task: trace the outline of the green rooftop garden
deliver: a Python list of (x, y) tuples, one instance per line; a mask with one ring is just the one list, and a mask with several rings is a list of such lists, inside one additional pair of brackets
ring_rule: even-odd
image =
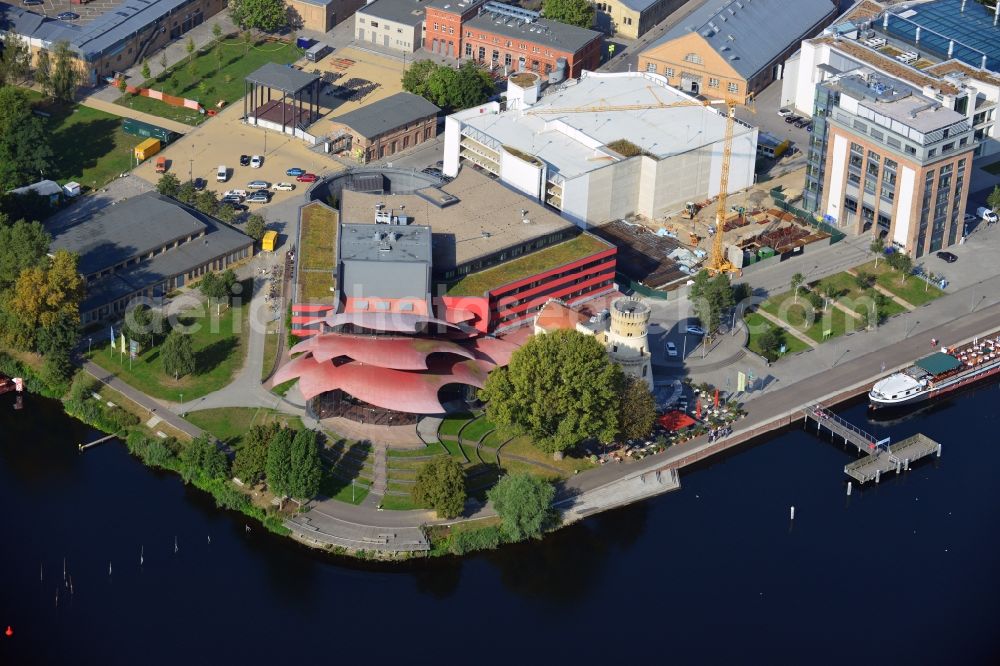
[(335, 286), (336, 239), (339, 217), (336, 211), (318, 202), (314, 202), (303, 207), (301, 214), (301, 234), (299, 251), (297, 277), (298, 286), (296, 298), (299, 302), (332, 301), (332, 296), (330, 289)]
[(515, 281), (541, 273), (589, 256), (609, 248), (608, 243), (588, 234), (581, 234), (573, 239), (554, 245), (480, 272), (471, 274), (450, 285), (446, 294), (453, 296), (482, 296), (488, 291)]

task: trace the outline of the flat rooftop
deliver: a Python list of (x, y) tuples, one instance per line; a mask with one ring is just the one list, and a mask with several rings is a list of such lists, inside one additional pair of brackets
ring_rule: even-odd
[(410, 25), (417, 25), (423, 21), (425, 13), (424, 7), (428, 4), (422, 0), (377, 0), (358, 9), (356, 13), (378, 18), (392, 22)]
[(975, 0), (933, 0), (925, 3), (908, 3), (888, 8), (888, 34), (919, 46), (920, 50), (930, 50), (942, 57), (952, 56), (974, 66), (982, 66), (994, 70), (1000, 68), (1000, 25), (994, 24), (994, 10)]
[(401, 225), (375, 224), (374, 220), (369, 223), (342, 223), (338, 243), (341, 261), (392, 262), (431, 262), (431, 228), (423, 225)]
[(584, 232), (574, 238), (504, 263), (489, 269), (471, 274), (454, 283), (448, 288), (447, 296), (481, 296), (489, 291), (518, 280), (530, 277), (612, 248), (612, 244)]
[(52, 237), (52, 250), (64, 249), (80, 255), (78, 269), (82, 275), (88, 275), (110, 268), (130, 259), (143, 256), (166, 245), (211, 231), (203, 219), (171, 199), (150, 191), (105, 208), (91, 216), (68, 226), (47, 228)]
[(490, 6), (486, 4), (478, 16), (466, 21), (463, 25), (465, 30), (479, 30), (549, 47), (569, 52), (575, 53), (596, 39), (602, 39), (602, 33), (572, 25), (542, 18), (529, 22), (506, 15), (489, 11)]
[[(380, 229), (406, 229), (416, 225), (428, 225), (433, 233), (433, 261), (436, 271), (443, 271), (520, 243), (574, 227), (572, 223), (533, 200), (496, 182), (470, 168), (463, 168), (454, 180), (438, 188), (428, 188), (426, 194), (393, 195), (361, 193), (344, 189), (340, 204), (342, 220), (352, 223), (374, 223), (376, 204), (383, 203), (386, 209), (413, 218), (410, 227), (379, 225)], [(441, 207), (441, 191), (458, 201)]]
[(871, 72), (867, 70), (860, 70), (856, 73), (851, 73), (831, 82), (832, 85), (848, 96), (858, 100), (858, 105), (922, 133), (929, 133), (939, 129), (952, 126), (965, 120), (964, 116), (943, 106), (938, 101), (926, 97), (907, 86), (893, 85), (892, 80), (879, 83), (877, 88), (869, 84), (864, 77)]
[[(567, 178), (572, 178), (625, 158), (602, 146), (625, 138), (658, 159), (688, 152), (724, 140), (726, 121), (724, 115), (712, 107), (699, 106), (615, 111), (600, 110), (597, 106), (640, 105), (695, 101), (695, 97), (669, 86), (662, 75), (645, 72), (603, 73), (585, 72), (577, 83), (570, 82), (544, 95), (537, 104), (524, 111), (458, 115), (464, 124), (478, 130), (498, 141), (544, 160), (555, 171)], [(736, 135), (753, 130), (737, 121)], [(560, 112), (560, 109), (592, 108), (593, 111)]]

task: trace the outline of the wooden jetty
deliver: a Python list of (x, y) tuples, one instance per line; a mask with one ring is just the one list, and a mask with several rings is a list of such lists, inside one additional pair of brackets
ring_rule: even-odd
[(89, 448), (105, 442), (118, 436), (113, 434), (112, 434), (93, 441), (87, 444), (78, 444), (78, 448), (80, 452), (82, 452)]
[(852, 444), (864, 457), (845, 466), (844, 472), (862, 484), (871, 481), (879, 482), (882, 475), (892, 471), (897, 473), (909, 469), (910, 463), (935, 454), (940, 457), (942, 448), (940, 444), (922, 434), (915, 435), (895, 444), (890, 444), (890, 438), (880, 439), (838, 416), (818, 402), (803, 410), (805, 428), (812, 422), (816, 423), (818, 433), (825, 429), (830, 431), (831, 435), (841, 438), (846, 443)]

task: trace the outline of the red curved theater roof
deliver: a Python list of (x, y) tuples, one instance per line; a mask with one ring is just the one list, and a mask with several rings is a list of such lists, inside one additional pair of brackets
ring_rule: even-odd
[(325, 323), (332, 328), (348, 324), (372, 330), (398, 332), (417, 333), (433, 325), (457, 331), (462, 331), (461, 327), (443, 320), (428, 316), (399, 313), (377, 312), (367, 312), (348, 312), (336, 314), (326, 318)]
[(446, 340), (406, 337), (364, 336), (328, 333), (315, 336), (297, 344), (291, 349), (291, 353), (308, 352), (319, 362), (325, 362), (340, 357), (346, 357), (362, 363), (385, 368), (404, 370), (425, 370), (428, 366), (428, 357), (435, 353), (452, 354), (470, 359), (477, 357), (472, 351), (454, 342)]
[(281, 383), (298, 377), (300, 390), (306, 400), (328, 391), (340, 389), (367, 403), (396, 411), (421, 414), (436, 414), (445, 412), (437, 393), (445, 385), (459, 383), (483, 388), (488, 372), (483, 361), (468, 360), (451, 363), (435, 363), (435, 371), (414, 372), (377, 367), (356, 362), (336, 366), (329, 362), (319, 362), (307, 354), (289, 362), (276, 373), (274, 383)]

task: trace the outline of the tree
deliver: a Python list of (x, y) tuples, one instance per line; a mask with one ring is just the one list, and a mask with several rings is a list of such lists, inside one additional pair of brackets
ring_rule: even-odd
[(287, 428), (281, 428), (271, 439), (268, 445), (265, 462), (265, 474), (268, 487), (275, 496), (282, 498), (289, 494), (291, 482), (291, 452), (292, 442), (295, 432)]
[(178, 177), (172, 173), (164, 173), (157, 182), (156, 188), (159, 193), (166, 196), (174, 197), (178, 194), (181, 185)]
[(433, 509), (440, 518), (450, 519), (460, 516), (463, 512), (466, 496), (464, 473), (458, 462), (449, 456), (441, 456), (433, 459), (420, 468), (412, 492), (413, 499), (419, 504)]
[(219, 204), (217, 192), (205, 189), (199, 192), (195, 195), (193, 204), (195, 208), (202, 212), (210, 215), (214, 213)]
[(39, 353), (46, 357), (64, 353), (68, 357), (79, 338), (79, 320), (70, 312), (61, 312), (52, 323), (39, 329), (36, 342)]
[(15, 331), (5, 331), (9, 342), (17, 347), (30, 350), (34, 348), (39, 329), (52, 327), (67, 320), (75, 324), (79, 322), (79, 304), (84, 292), (84, 282), (77, 269), (77, 256), (64, 250), (58, 250), (49, 261), (22, 270), (14, 284), (7, 311), (19, 325)]
[(467, 61), (462, 64), (457, 73), (455, 81), (455, 86), (448, 100), (448, 106), (457, 109), (469, 108), (486, 102), (493, 93), (495, 89), (494, 81), (486, 71), (471, 61)]
[(216, 22), (213, 24), (212, 31), (213, 37), (217, 40), (221, 38), (223, 31), (220, 24)]
[(639, 378), (629, 376), (625, 380), (621, 397), (620, 418), (620, 436), (626, 440), (645, 438), (652, 430), (656, 417), (656, 402), (645, 381)]
[(797, 299), (799, 292), (799, 288), (804, 281), (804, 275), (800, 272), (796, 272), (791, 278), (790, 282), (794, 297), (794, 301), (797, 305)]
[(728, 274), (722, 273), (712, 278), (705, 269), (696, 275), (688, 295), (692, 303), (695, 313), (700, 320), (708, 335), (712, 335), (720, 326), (724, 312), (735, 305), (733, 290)]
[(27, 76), (30, 70), (31, 56), (27, 42), (12, 32), (8, 32), (3, 42), (3, 49), (0, 53), (0, 85), (21, 83)]
[(913, 262), (910, 256), (902, 252), (894, 253), (896, 260), (893, 266), (901, 275), (900, 278), (900, 284), (904, 284), (907, 278), (912, 271), (913, 267)]
[(186, 181), (181, 183), (177, 191), (175, 198), (182, 202), (189, 204), (189, 205), (193, 203), (195, 197), (198, 193), (194, 185), (191, 181)]
[(593, 24), (595, 12), (594, 5), (586, 0), (544, 0), (542, 7), (542, 16), (552, 20), (584, 28), (590, 28)]
[(0, 115), (0, 192), (37, 182), (51, 166), (52, 151), (49, 145), (49, 139), (40, 119), (33, 114), (31, 103), (23, 90), (9, 86), (1, 86), (0, 91), (0, 107), (3, 111)]
[(487, 401), (487, 416), (506, 434), (528, 434), (540, 449), (550, 452), (563, 451), (586, 437), (595, 436), (606, 442), (613, 440), (618, 431), (620, 399), (623, 378), (621, 369), (609, 361), (604, 346), (593, 337), (574, 331), (566, 330), (533, 337), (513, 355), (509, 367), (493, 369), (479, 397)]
[(405, 91), (421, 96), (426, 97), (426, 88), (428, 77), (438, 69), (439, 65), (433, 61), (424, 59), (414, 62), (405, 71), (402, 78), (402, 86)]
[(229, 462), (227, 457), (216, 445), (212, 437), (207, 434), (196, 438), (183, 449), (180, 456), (182, 476), (186, 483), (199, 476), (206, 479), (225, 479), (229, 473)]
[(148, 80), (151, 75), (151, 70), (148, 61), (144, 59), (142, 65), (140, 72), (144, 80)]
[(192, 37), (189, 37), (185, 44), (185, 49), (189, 57), (193, 56), (195, 51), (196, 47), (195, 43)]
[(48, 52), (44, 49), (39, 51), (37, 56), (34, 77), (35, 82), (42, 88), (43, 93), (47, 96), (51, 96), (51, 61)]
[(288, 9), (283, 0), (230, 0), (229, 5), (231, 17), (241, 28), (250, 29), (271, 33), (276, 33), (287, 27), (289, 21), (288, 14)]
[(987, 197), (986, 202), (989, 207), (993, 210), (996, 211), (1000, 210), (1000, 185), (996, 185), (993, 190)]
[(51, 352), (44, 357), (43, 364), (40, 373), (42, 381), (47, 385), (51, 387), (56, 387), (65, 384), (73, 374), (74, 368), (70, 359), (70, 355), (69, 350), (63, 349), (59, 349)]
[(506, 475), (486, 494), (501, 519), (501, 532), (508, 541), (518, 541), (528, 538), (539, 538), (551, 515), (550, 508), (556, 490), (549, 481), (525, 472), (520, 472)]
[(76, 64), (75, 56), (71, 50), (67, 42), (63, 41), (56, 44), (54, 60), (50, 79), (51, 83), (52, 94), (55, 99), (68, 103), (73, 101), (79, 81), (80, 76)]
[(763, 356), (770, 360), (775, 360), (779, 355), (781, 346), (784, 342), (784, 331), (770, 325), (765, 332), (758, 338), (758, 345)]
[(124, 77), (118, 77), (116, 85), (121, 94), (124, 95), (127, 91), (128, 86), (127, 81)]
[(163, 51), (160, 58), (159, 62), (161, 67), (164, 73), (166, 71), (168, 66), (168, 62), (165, 51)]
[(315, 496), (319, 491), (323, 470), (316, 430), (303, 429), (296, 433), (291, 446), (291, 472), (289, 486), (289, 494), (293, 497), (304, 499), (309, 499)]
[(873, 275), (864, 271), (858, 271), (854, 276), (854, 281), (857, 287), (863, 290), (871, 288), (875, 281), (875, 279)]
[(875, 255), (875, 267), (877, 268), (879, 256), (883, 254), (884, 250), (884, 241), (880, 235), (876, 234), (869, 246), (869, 251)]
[(263, 237), (266, 230), (264, 218), (258, 214), (251, 214), (247, 220), (245, 228), (245, 233), (256, 241), (260, 241)]
[(275, 422), (264, 425), (256, 425), (250, 428), (244, 437), (242, 444), (237, 450), (233, 466), (233, 475), (249, 486), (255, 486), (264, 476), (267, 457), (267, 451), (271, 440), (280, 428)]
[(145, 346), (153, 346), (164, 333), (164, 318), (160, 312), (152, 309), (145, 305), (138, 305), (127, 310), (122, 327), (123, 332), (127, 339), (136, 341)]
[(457, 86), (458, 72), (449, 66), (439, 65), (430, 75), (427, 79), (424, 96), (435, 105), (444, 108), (450, 107)]
[(39, 222), (27, 222), (20, 220), (11, 225), (0, 224), (0, 290), (5, 290), (11, 286), (24, 269), (40, 264), (47, 255), (51, 238)]
[(172, 331), (167, 337), (160, 352), (163, 362), (164, 371), (176, 379), (182, 376), (193, 373), (196, 368), (194, 353), (190, 336), (177, 331)]

